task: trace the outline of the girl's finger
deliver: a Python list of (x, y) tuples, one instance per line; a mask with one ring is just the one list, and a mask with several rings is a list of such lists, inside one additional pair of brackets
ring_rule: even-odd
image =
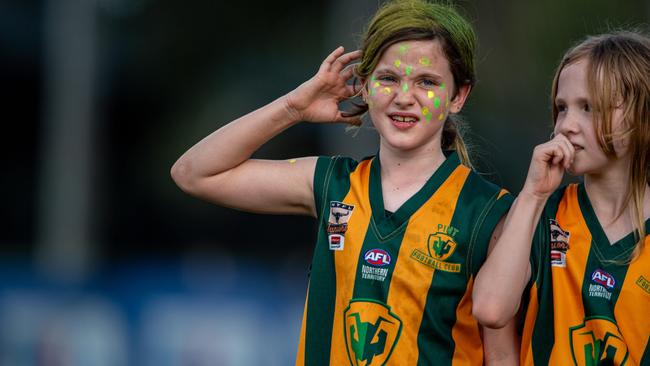
[(328, 55), (322, 63), (319, 70), (322, 71), (326, 71), (330, 70), (333, 63), (338, 59), (341, 54), (343, 54), (344, 50), (343, 46), (339, 46)]
[(342, 55), (337, 58), (335, 62), (333, 62), (331, 70), (333, 72), (340, 72), (346, 65), (352, 61), (361, 57), (361, 52), (360, 50), (356, 50)]

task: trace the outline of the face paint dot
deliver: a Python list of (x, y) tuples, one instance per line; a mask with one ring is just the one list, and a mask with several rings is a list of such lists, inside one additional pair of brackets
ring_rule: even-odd
[(446, 89), (445, 88), (445, 83), (441, 83), (440, 88), (442, 90)]
[(438, 120), (441, 121), (443, 120), (444, 116), (443, 112), (442, 114), (441, 112), (438, 117)]
[(402, 90), (405, 92), (409, 91), (408, 90), (408, 83), (407, 85), (406, 83), (402, 85)]
[(394, 65), (398, 68), (399, 68), (401, 64), (401, 60), (398, 59), (394, 61)]
[(434, 100), (434, 106), (436, 109), (440, 108), (440, 99), (437, 97), (435, 97)]
[(430, 122), (432, 118), (432, 114), (428, 108), (424, 107), (421, 111), (427, 122)]
[(389, 87), (385, 87), (381, 89), (381, 92), (385, 94), (389, 94), (391, 93), (391, 89)]
[(297, 160), (295, 159), (291, 159), (290, 158), (289, 163), (292, 164), (296, 163)]
[(408, 50), (408, 45), (404, 44), (399, 46), (399, 50), (400, 54), (404, 55)]
[(371, 96), (375, 94), (376, 89), (370, 89), (368, 93), (369, 96)]
[(376, 77), (377, 76), (373, 75), (371, 77), (371, 82), (375, 82), (376, 81)]
[(407, 76), (410, 76), (413, 70), (413, 67), (411, 66), (406, 66), (405, 71)]
[(379, 82), (375, 82), (373, 86), (374, 87), (376, 88), (380, 86), (380, 83)]
[(428, 58), (424, 57), (423, 57), (419, 59), (419, 63), (424, 66), (429, 66), (430, 64), (430, 60)]
[(445, 107), (448, 107), (449, 105), (449, 99), (447, 98), (445, 103)]
[(428, 91), (427, 94), (427, 96), (429, 99), (433, 99), (435, 97), (435, 93), (432, 91)]

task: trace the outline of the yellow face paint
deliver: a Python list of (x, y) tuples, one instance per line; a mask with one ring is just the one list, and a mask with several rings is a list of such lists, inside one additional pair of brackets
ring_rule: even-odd
[(390, 94), (392, 92), (391, 88), (387, 87), (385, 87), (381, 89), (381, 92), (385, 94)]
[(441, 121), (442, 121), (444, 117), (444, 113), (440, 113), (438, 117), (438, 120)]
[(433, 99), (435, 97), (435, 93), (432, 91), (428, 91), (427, 94), (427, 96), (429, 99)]
[(297, 160), (295, 159), (291, 159), (288, 161), (291, 165), (292, 164), (296, 163)]
[(432, 113), (430, 111), (427, 107), (423, 107), (421, 111), (427, 122), (430, 122), (432, 117)]
[(425, 57), (423, 57), (419, 59), (419, 63), (424, 66), (430, 66), (430, 60), (427, 58)]
[(395, 67), (399, 68), (401, 65), (401, 60), (398, 59), (394, 61), (394, 63)]
[(376, 88), (380, 86), (380, 83), (379, 82), (375, 82), (373, 86), (374, 87)]

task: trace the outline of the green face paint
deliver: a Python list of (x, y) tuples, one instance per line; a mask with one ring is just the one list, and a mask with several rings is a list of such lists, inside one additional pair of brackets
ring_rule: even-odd
[(408, 51), (408, 45), (404, 44), (399, 46), (399, 52), (402, 56), (403, 55)]
[(419, 63), (424, 66), (430, 66), (430, 60), (427, 58), (425, 57), (423, 57), (419, 59)]
[(404, 83), (402, 86), (402, 90), (405, 92), (409, 91), (408, 90), (408, 84)]
[(442, 90), (446, 89), (445, 88), (445, 83), (441, 83), (440, 88)]
[(434, 107), (437, 109), (441, 108), (440, 107), (440, 99), (437, 97), (435, 97), (434, 100)]
[(405, 71), (407, 76), (410, 76), (413, 70), (413, 67), (411, 66), (406, 66)]

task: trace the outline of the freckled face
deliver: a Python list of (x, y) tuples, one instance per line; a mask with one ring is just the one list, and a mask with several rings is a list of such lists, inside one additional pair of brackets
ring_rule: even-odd
[(449, 63), (437, 39), (424, 41), (406, 41), (393, 44), (385, 51), (367, 82), (364, 93), (368, 102), (370, 116), (381, 137), (382, 144), (402, 150), (440, 147), (440, 140), (443, 123), (449, 113), (457, 113), (461, 109), (466, 93), (451, 100), (455, 87)]

